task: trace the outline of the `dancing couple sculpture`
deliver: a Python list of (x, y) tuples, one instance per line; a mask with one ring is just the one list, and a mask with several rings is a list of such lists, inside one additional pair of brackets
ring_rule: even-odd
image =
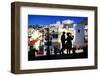
[[(72, 48), (72, 41), (74, 37), (70, 32), (67, 32), (67, 34), (64, 32), (63, 32), (61, 37), (61, 41), (62, 45), (61, 54), (64, 54), (64, 50), (67, 49), (67, 54), (70, 54), (70, 52)], [(67, 39), (65, 35), (65, 33), (67, 35)]]

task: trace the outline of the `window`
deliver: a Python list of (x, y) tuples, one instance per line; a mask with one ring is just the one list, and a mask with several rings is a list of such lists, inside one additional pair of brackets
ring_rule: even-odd
[(80, 30), (78, 28), (78, 33), (80, 33)]
[(53, 34), (53, 38), (58, 38), (58, 34)]

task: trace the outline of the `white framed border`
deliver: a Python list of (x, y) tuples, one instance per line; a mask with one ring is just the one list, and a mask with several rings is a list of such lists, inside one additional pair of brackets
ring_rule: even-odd
[[(96, 15), (93, 13), (96, 13), (92, 10), (88, 10), (72, 9), (65, 9), (49, 8), (33, 7), (28, 7), (24, 6), (20, 8), (20, 69), (22, 70), (33, 69), (37, 69), (52, 68), (70, 67), (74, 67), (87, 66), (93, 66), (95, 65), (94, 60), (94, 35), (95, 37), (94, 30), (94, 20), (95, 22), (94, 18), (95, 19), (94, 15)], [(40, 61), (42, 60), (36, 61), (28, 61), (28, 48), (27, 44), (28, 45), (27, 41), (28, 33), (27, 35), (28, 31), (28, 14), (39, 15), (50, 15), (65, 16), (73, 16), (84, 17), (88, 17), (88, 58), (82, 59), (68, 59), (52, 60), (46, 60), (42, 61), (44, 60)], [(92, 32), (92, 36), (91, 34)]]

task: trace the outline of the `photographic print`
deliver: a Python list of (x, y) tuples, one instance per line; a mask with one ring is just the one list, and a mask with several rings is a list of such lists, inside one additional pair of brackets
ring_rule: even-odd
[(28, 49), (29, 47), (28, 52), (28, 59), (29, 61), (38, 60), (43, 60), (60, 59), (70, 59), (83, 58), (87, 58), (88, 56), (88, 18), (86, 17), (82, 17), (66, 16), (58, 16), (42, 15), (28, 15)]
[(51, 72), (65, 71), (82, 70), (93, 69), (97, 69), (97, 21), (97, 7), (92, 6), (70, 5), (53, 4), (39, 3), (18, 2), (14, 2), (12, 3), (11, 4), (11, 72), (16, 74), (31, 73)]

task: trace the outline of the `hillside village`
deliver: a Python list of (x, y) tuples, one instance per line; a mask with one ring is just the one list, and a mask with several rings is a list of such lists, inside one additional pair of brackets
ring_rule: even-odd
[[(82, 22), (78, 24), (71, 20), (64, 20), (61, 22), (62, 21), (58, 21), (54, 24), (50, 24), (46, 26), (41, 25), (37, 25), (29, 26), (28, 29), (28, 41), (29, 49), (31, 44), (32, 49), (33, 47), (35, 51), (34, 52), (34, 56), (46, 56), (47, 54), (47, 48), (50, 50), (49, 51), (50, 55), (55, 55), (55, 51), (54, 47), (58, 48), (57, 49), (56, 54), (57, 55), (61, 54), (59, 52), (62, 47), (61, 46), (61, 38), (62, 32), (68, 33), (67, 32), (73, 33), (71, 34), (75, 37), (74, 38), (72, 42), (72, 47), (76, 49), (74, 53), (80, 53), (84, 52), (84, 46), (87, 46), (88, 38), (88, 29), (87, 24), (83, 23)], [(49, 45), (47, 44), (46, 45), (47, 41), (51, 42), (50, 43)], [(47, 36), (49, 36), (49, 39), (47, 39)], [(64, 52), (66, 55), (66, 50)], [(71, 53), (72, 54), (73, 54), (72, 50)], [(27, 50), (30, 51), (30, 50), (31, 49)], [(86, 51), (88, 51), (87, 49)], [(48, 47), (48, 46), (49, 46), (49, 48)]]

